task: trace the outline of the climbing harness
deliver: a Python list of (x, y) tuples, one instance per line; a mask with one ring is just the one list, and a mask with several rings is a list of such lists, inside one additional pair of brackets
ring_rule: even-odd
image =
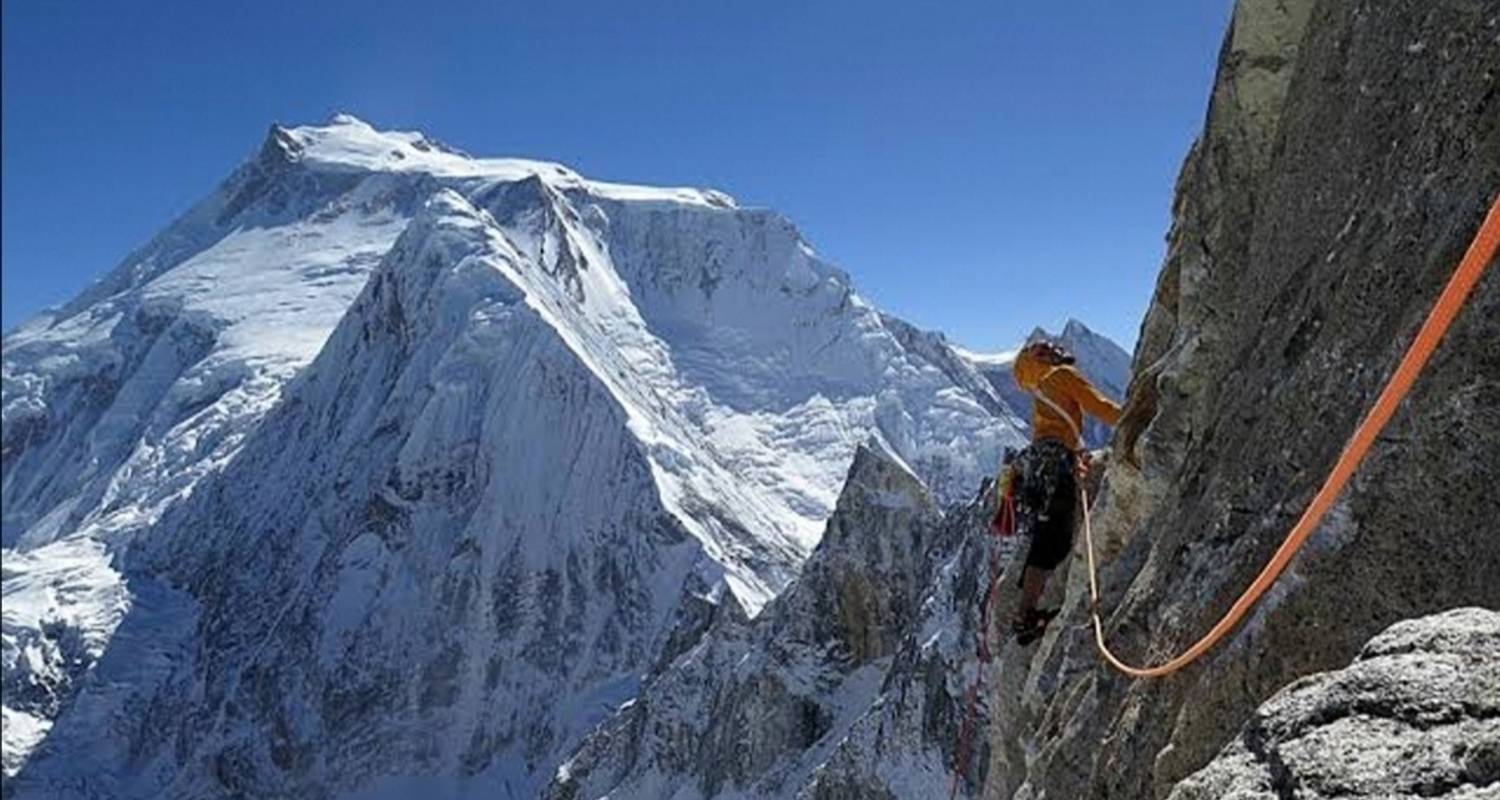
[[(1143, 667), (1130, 665), (1115, 655), (1106, 644), (1101, 617), (1097, 574), (1086, 490), (1079, 484), (1089, 571), (1090, 609), (1097, 650), (1113, 668), (1135, 678), (1163, 678), (1194, 662), (1229, 633), (1277, 579), (1322, 520), (1412, 386), (1486, 268), (1494, 260), (1500, 241), (1500, 196), (1496, 197), (1471, 244), (1397, 367), (1363, 421), (1358, 426), (1317, 494), (1262, 571), (1216, 624), (1204, 636), (1180, 654), (1159, 665)], [(1044, 394), (1036, 395), (1056, 408)]]

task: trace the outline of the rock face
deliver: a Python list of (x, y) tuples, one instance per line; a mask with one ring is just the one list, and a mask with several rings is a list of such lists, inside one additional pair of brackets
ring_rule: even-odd
[(1266, 701), (1231, 743), (1206, 767), (1177, 785), (1168, 800), (1214, 800), (1228, 796), (1245, 800), (1418, 797), (1469, 798), (1494, 797), (1500, 792), (1500, 614), (1486, 609), (1467, 608), (1398, 623), (1368, 643), (1348, 668), (1304, 677)]
[[(1260, 569), (1321, 481), (1394, 366), (1470, 241), (1500, 183), (1500, 4), (1491, 0), (1367, 3), (1339, 0), (1242, 0), (1235, 8), (1204, 128), (1180, 175), (1167, 257), (1137, 348), (1126, 420), (1114, 445), (1140, 456), (1140, 472), (1116, 458), (1093, 521), (1110, 559), (1103, 573), (1106, 633), (1115, 650), (1136, 663), (1155, 663), (1180, 651), (1212, 626)], [(1264, 699), (1300, 676), (1344, 666), (1370, 637), (1396, 621), (1458, 606), (1500, 607), (1500, 551), (1492, 536), (1500, 451), (1500, 272), (1492, 264), (1439, 350), (1324, 525), (1248, 621), (1197, 664), (1165, 681), (1130, 681), (1100, 665), (1086, 627), (1086, 590), (1080, 569), (1068, 576), (1064, 615), (1029, 662), (1021, 713), (999, 720), (986, 797), (1161, 797), (1209, 761)]]
[[(1014, 610), (1018, 542), (987, 535), (989, 492), (940, 512), (922, 483), (885, 449), (861, 449), (823, 540), (791, 587), (752, 622), (736, 615), (720, 616), (692, 649), (649, 676), (639, 696), (593, 733), (562, 767), (544, 796), (556, 800), (619, 798), (793, 797), (823, 800), (926, 797), (949, 791), (959, 744), (956, 734), (968, 711), (966, 696), (978, 669), (985, 669), (986, 688), (975, 704), (967, 772), (959, 786), (983, 785), (990, 745), (981, 732), (1006, 711), (1005, 704), (1019, 688), (1007, 678), (1022, 657), (1006, 646), (1001, 630)], [(1011, 568), (996, 585), (995, 622), (989, 640), (1001, 657), (981, 665), (975, 649), (993, 565)]]
[(736, 615), (722, 615), (695, 646), (672, 664), (561, 768), (549, 796), (561, 798), (602, 797), (705, 797), (738, 792), (751, 796), (792, 796), (825, 760), (828, 747), (842, 740), (876, 698), (906, 629), (918, 618), (920, 601), (937, 562), (930, 557), (943, 519), (924, 485), (886, 451), (863, 448), (857, 452), (846, 485), (825, 534), (798, 579), (753, 622)]

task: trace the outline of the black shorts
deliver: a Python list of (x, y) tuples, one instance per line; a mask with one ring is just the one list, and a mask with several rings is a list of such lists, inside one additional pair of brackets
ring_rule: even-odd
[(1033, 443), (1017, 455), (1016, 500), (1018, 532), (1031, 537), (1025, 565), (1047, 570), (1053, 570), (1068, 557), (1072, 549), (1077, 500), (1074, 454), (1065, 446), (1054, 440), (1047, 439)]

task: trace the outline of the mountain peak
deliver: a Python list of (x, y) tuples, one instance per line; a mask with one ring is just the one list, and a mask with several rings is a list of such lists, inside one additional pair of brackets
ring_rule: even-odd
[(1040, 326), (1034, 327), (1024, 341), (1028, 344), (1043, 340), (1063, 345), (1071, 350), (1101, 346), (1107, 342), (1109, 348), (1118, 348), (1116, 344), (1106, 336), (1097, 332), (1075, 317), (1068, 317), (1059, 332), (1054, 333)]
[(353, 114), (342, 112), (336, 112), (328, 119), (327, 126), (357, 126), (374, 130), (373, 126)]
[(304, 147), (291, 130), (274, 121), (269, 128), (256, 159), (260, 164), (271, 165), (289, 163), (299, 159)]
[[(90, 580), (88, 611), (53, 624), (40, 599), (28, 635), (65, 656), (4, 677), (36, 681), (68, 705), (18, 709), (6, 692), (6, 770), (26, 758), (26, 781), (67, 781), (81, 751), (106, 762), (109, 782), (159, 755), (173, 788), (147, 783), (141, 794), (211, 794), (226, 779), (253, 795), (336, 793), (385, 768), (414, 774), (440, 769), (407, 757), (397, 738), (290, 779), (259, 742), (222, 777), (198, 769), (237, 745), (239, 719), (276, 720), (281, 700), (310, 707), (352, 667), (364, 675), (348, 696), (383, 698), (306, 718), (308, 741), (338, 741), (349, 730), (442, 730), (437, 748), (513, 765), (516, 794), (526, 796), (660, 658), (680, 653), (668, 625), (693, 631), (707, 613), (690, 596), (717, 591), (732, 615), (759, 616), (818, 545), (851, 579), (830, 581), (845, 667), (890, 657), (925, 540), (907, 536), (903, 519), (937, 520), (936, 503), (965, 498), (1022, 434), (979, 376), (953, 358), (945, 340), (880, 314), (777, 213), (734, 208), (715, 192), (597, 183), (550, 162), (467, 157), (417, 132), (381, 131), (347, 114), (318, 125), (270, 125), (261, 153), (78, 302), (68, 320), (26, 340), (5, 340), (5, 535), (29, 550), (94, 535), (131, 554), (126, 571), (76, 570), (62, 558), (28, 562), (28, 577)], [(170, 586), (187, 585), (167, 648), (216, 653), (230, 666), (205, 679), (224, 712), (167, 720), (165, 741), (195, 741), (182, 755), (122, 736), (103, 742), (91, 720), (111, 717), (197, 665), (135, 655), (100, 660), (117, 627), (128, 636), (155, 607), (103, 605), (169, 572)], [(275, 664), (277, 692), (248, 698), (237, 677), (253, 663)], [(282, 613), (304, 631), (249, 653), (235, 643), (277, 639)], [(14, 715), (48, 733), (46, 749), (15, 737)], [(142, 683), (111, 669), (136, 663), (158, 664)], [(247, 564), (240, 547), (267, 555), (248, 570), (219, 571), (215, 563)], [(102, 644), (76, 658), (62, 647), (83, 634)], [(285, 547), (259, 548), (255, 536), (285, 531)], [(98, 666), (105, 690), (93, 694), (79, 677)], [(197, 639), (201, 618), (237, 621)], [(409, 675), (422, 686), (388, 683), (376, 673)], [(686, 586), (690, 574), (719, 589)]]
[(512, 183), (535, 176), (560, 191), (579, 190), (604, 199), (731, 209), (739, 207), (732, 197), (718, 190), (683, 187), (660, 187), (589, 180), (567, 166), (555, 162), (518, 158), (478, 158), (418, 131), (382, 130), (351, 114), (339, 112), (322, 124), (291, 127), (272, 125), (272, 138), (282, 150), (297, 152), (301, 165), (316, 172), (343, 174), (354, 173), (419, 173), (441, 180), (475, 180)]
[(1061, 335), (1065, 338), (1077, 336), (1094, 336), (1099, 335), (1081, 321), (1073, 317), (1069, 317), (1066, 321)]
[(436, 219), (455, 215), (468, 218), (478, 219), (480, 213), (467, 199), (452, 189), (444, 188), (437, 190), (426, 202), (417, 219)]

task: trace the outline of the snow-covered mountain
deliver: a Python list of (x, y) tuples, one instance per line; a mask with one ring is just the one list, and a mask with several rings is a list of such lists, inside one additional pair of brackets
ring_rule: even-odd
[(820, 538), (859, 445), (870, 442), (919, 479), (939, 504), (969, 497), (1006, 448), (1024, 440), (1024, 423), (977, 365), (944, 340), (875, 310), (780, 217), (713, 192), (592, 182), (554, 163), (471, 158), (419, 134), (382, 132), (342, 115), (322, 127), (273, 128), (259, 152), (215, 191), (77, 299), (6, 335), (3, 362), (5, 787), (18, 796), (325, 795), (440, 785), (453, 792), (533, 793), (592, 724), (635, 693), (641, 674), (691, 643), (725, 601), (753, 616), (789, 582)]
[[(140, 605), (141, 593), (127, 590), (111, 556), (233, 456), (260, 418), (279, 401), (281, 387), (312, 358), (377, 263), (432, 188), (424, 177), (308, 167), (319, 156), (294, 132), (274, 127), (260, 152), (212, 193), (74, 301), (6, 333), (0, 371), (3, 376), (3, 483), (4, 603), (5, 771), (14, 772), (72, 697), (73, 685), (104, 651), (123, 615)], [(367, 130), (346, 119), (337, 127), (362, 134)], [(407, 137), (409, 147), (432, 147), (418, 137)]]

